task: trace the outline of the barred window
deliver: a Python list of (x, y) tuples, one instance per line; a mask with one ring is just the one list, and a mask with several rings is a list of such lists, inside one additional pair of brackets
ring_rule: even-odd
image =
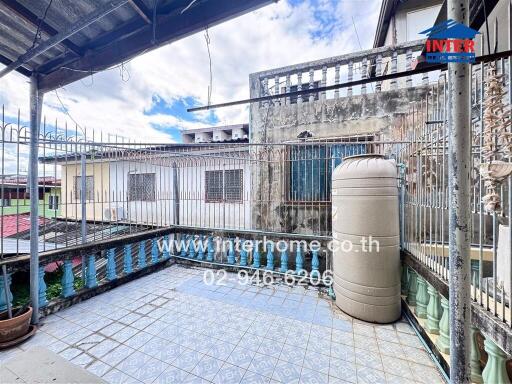
[[(94, 200), (94, 177), (92, 176), (86, 176), (86, 192), (85, 199), (90, 201)], [(75, 176), (74, 179), (74, 189), (75, 199), (77, 200), (81, 200), (81, 193), (82, 193), (81, 189), (82, 185), (81, 176)]]
[(127, 188), (128, 192), (128, 201), (155, 201), (155, 173), (139, 173), (137, 174), (128, 174), (128, 184)]
[(49, 198), (48, 205), (48, 209), (53, 210), (57, 210), (59, 205), (59, 196), (57, 195), (50, 195)]
[(205, 200), (208, 202), (219, 202), (223, 201), (223, 173), (222, 169), (217, 171), (205, 171), (205, 183), (206, 189), (205, 187), (206, 193)]
[(205, 177), (206, 193), (205, 200), (208, 202), (235, 202), (242, 201), (243, 181), (243, 170), (239, 169), (234, 170), (225, 170), (205, 171)]
[(225, 179), (224, 186), (224, 197), (225, 201), (242, 201), (243, 179), (243, 170), (238, 169), (236, 170), (226, 170), (224, 175)]

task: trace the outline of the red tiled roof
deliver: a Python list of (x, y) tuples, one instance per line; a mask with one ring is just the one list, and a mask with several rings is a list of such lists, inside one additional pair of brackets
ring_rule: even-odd
[[(5, 215), (0, 218), (0, 235), (3, 237), (9, 237), (17, 234), (18, 233), (28, 231), (30, 228), (30, 213), (20, 214)], [(43, 217), (39, 217), (39, 226), (44, 224), (49, 221)]]

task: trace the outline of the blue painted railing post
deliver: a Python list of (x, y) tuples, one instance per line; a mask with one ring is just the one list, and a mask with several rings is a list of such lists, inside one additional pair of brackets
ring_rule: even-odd
[(145, 240), (139, 242), (138, 264), (138, 268), (141, 269), (146, 267), (147, 266), (146, 261), (146, 253)]
[(274, 263), (273, 246), (270, 244), (268, 244), (267, 247), (267, 262), (266, 269), (269, 270), (273, 271), (274, 269)]
[(157, 239), (155, 238), (153, 239), (152, 240), (151, 259), (151, 263), (154, 264), (158, 262), (158, 255), (159, 251), (158, 248)]
[(208, 252), (207, 257), (207, 261), (212, 262), (214, 261), (215, 251), (212, 236), (209, 236), (207, 242), (207, 246)]
[(296, 274), (301, 274), (303, 271), (303, 262), (302, 251), (300, 245), (297, 246), (296, 255)]
[(240, 266), (247, 266), (248, 264), (248, 255), (245, 246), (245, 240), (242, 239), (240, 242)]
[(86, 287), (89, 288), (93, 288), (97, 286), (98, 285), (96, 277), (95, 255), (89, 255), (87, 260), (86, 279)]
[(170, 235), (166, 235), (162, 240), (163, 259), (166, 260), (170, 258), (170, 254), (171, 244)]
[(314, 277), (318, 279), (320, 278), (320, 274), (319, 269), (320, 263), (318, 255), (318, 249), (313, 249), (312, 252), (312, 260), (311, 265), (312, 269), (311, 274), (311, 278), (315, 278)]
[(195, 257), (195, 237), (196, 236), (192, 235), (189, 237), (188, 256), (190, 259), (194, 259)]
[[(7, 303), (11, 304), (10, 306), (12, 309), (12, 304), (13, 296), (10, 289), (11, 281), (11, 274), (7, 272), (6, 276), (6, 280), (7, 284), (4, 284), (4, 280), (3, 275), (0, 275), (0, 311), (5, 311), (7, 308)], [(7, 301), (6, 298), (5, 285), (7, 285)]]
[(258, 242), (255, 242), (254, 246), (253, 247), (253, 262), (252, 267), (255, 268), (260, 268), (261, 264), (260, 263), (260, 255), (258, 247)]
[(74, 284), (73, 286), (74, 280), (74, 276), (72, 270), (72, 261), (70, 260), (65, 260), (63, 266), (63, 274), (61, 283), (62, 285), (62, 296), (65, 298), (75, 295)]
[(132, 245), (130, 244), (126, 244), (124, 248), (124, 267), (123, 271), (126, 275), (133, 272), (132, 263)]
[(45, 282), (44, 277), (45, 271), (44, 266), (39, 266), (39, 307), (45, 307), (48, 303), (46, 294), (47, 286)]
[(110, 248), (112, 249), (107, 250), (107, 257), (106, 276), (107, 280), (112, 281), (116, 279), (117, 278), (116, 269), (115, 252), (115, 248)]
[(198, 242), (198, 247), (197, 260), (204, 260), (205, 253), (204, 244), (204, 237), (203, 235), (199, 235)]
[(235, 257), (234, 244), (234, 240), (230, 239), (232, 240), (229, 240), (229, 245), (227, 257), (227, 260), (229, 264), (235, 264), (236, 259)]
[(288, 255), (286, 250), (282, 250), (281, 253), (280, 259), (281, 263), (280, 272), (282, 273), (286, 273), (288, 270)]
[(180, 241), (179, 244), (181, 249), (180, 250), (180, 257), (184, 258), (187, 257), (187, 249), (188, 239), (188, 235), (183, 235), (183, 233), (180, 237)]

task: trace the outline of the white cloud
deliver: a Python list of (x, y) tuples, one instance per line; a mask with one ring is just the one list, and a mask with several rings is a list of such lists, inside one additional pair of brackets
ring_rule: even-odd
[[(359, 50), (352, 22), (353, 16), (363, 50), (371, 47), (380, 4), (378, 0), (343, 1), (309, 0), (293, 7), (288, 1), (282, 0), (277, 3), (209, 29), (213, 67), (213, 103), (235, 100), (249, 97), (248, 76), (253, 72), (341, 54)], [(147, 115), (143, 113), (151, 108), (153, 96), (158, 95), (168, 103), (186, 97), (196, 98), (202, 103), (206, 103), (209, 80), (208, 57), (203, 31), (180, 41), (134, 59), (125, 66), (129, 73), (129, 80), (124, 82), (120, 75), (120, 69), (103, 72), (58, 90), (59, 96), (69, 112), (79, 124), (105, 134), (116, 134), (144, 140), (171, 140), (168, 134), (154, 128), (154, 126), (175, 126), (188, 129), (205, 126), (207, 114), (198, 114), (199, 122), (186, 121), (182, 117), (163, 114)], [(18, 107), (22, 109), (22, 118), (28, 119), (28, 85), (26, 79), (16, 74), (11, 74), (0, 80), (0, 104), (6, 104), (6, 114), (14, 116)], [(215, 112), (221, 125), (248, 122), (248, 110), (245, 105), (232, 108), (219, 109)], [(65, 120), (74, 125), (64, 113), (54, 92), (46, 94), (44, 113), (50, 121), (59, 120), (61, 127)], [(311, 34), (325, 26), (317, 16), (320, 11), (336, 19), (328, 36), (315, 37)]]

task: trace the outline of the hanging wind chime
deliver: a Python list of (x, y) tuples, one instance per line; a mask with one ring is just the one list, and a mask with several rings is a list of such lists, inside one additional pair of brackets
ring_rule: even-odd
[(493, 62), (488, 65), (487, 74), (484, 107), (484, 120), (483, 143), (481, 154), (480, 172), (484, 181), (485, 191), (483, 198), (484, 209), (488, 212), (494, 212), (501, 209), (501, 201), (500, 196), (497, 191), (499, 184), (512, 173), (512, 162), (509, 161), (512, 155), (512, 134), (509, 130), (511, 121), (510, 116), (510, 108), (504, 105), (503, 101), (506, 94), (503, 83), (503, 75), (497, 73), (496, 62)]

